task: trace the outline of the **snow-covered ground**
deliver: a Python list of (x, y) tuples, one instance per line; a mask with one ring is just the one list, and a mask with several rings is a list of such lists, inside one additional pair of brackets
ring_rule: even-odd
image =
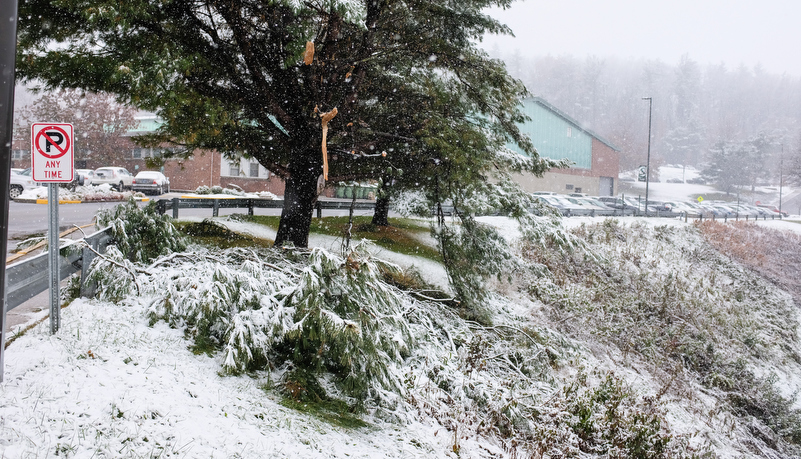
[(40, 324), (6, 350), (5, 379), (0, 386), (0, 458), (38, 457), (169, 457), (192, 458), (378, 458), (447, 457), (447, 435), (437, 438), (434, 426), (417, 423), (406, 425), (373, 425), (364, 429), (339, 428), (284, 407), (259, 386), (270, 382), (246, 377), (219, 376), (219, 364), (214, 358), (192, 354), (182, 333), (161, 323), (149, 328), (144, 316), (145, 306), (121, 306), (90, 300), (78, 300), (62, 311), (62, 329), (55, 335), (50, 335), (48, 323)]
[[(262, 389), (272, 381), (250, 376), (221, 376), (219, 359), (191, 353), (181, 330), (174, 329), (161, 322), (148, 326), (147, 305), (133, 301), (122, 304), (81, 299), (62, 310), (61, 331), (51, 336), (47, 321), (38, 325), (12, 343), (5, 353), (4, 383), (0, 384), (0, 457), (73, 457), (300, 458), (426, 458), (505, 457), (503, 450), (476, 437), (453, 439), (453, 433), (431, 419), (389, 423), (368, 414), (363, 417), (369, 426), (359, 429), (339, 427), (281, 405), (276, 393)], [(440, 264), (382, 250), (378, 256), (406, 267), (415, 266), (429, 282), (447, 286), (447, 277)], [(274, 239), (274, 232), (258, 225), (219, 218), (230, 230), (264, 239)], [(517, 223), (504, 217), (484, 217), (480, 220), (497, 228), (511, 242), (519, 236)], [(679, 432), (691, 431), (696, 422), (693, 413), (675, 405), (669, 416)], [(312, 235), (309, 244), (337, 252), (342, 239), (328, 236)], [(620, 374), (627, 374), (649, 391), (655, 383), (635, 368), (619, 368)], [(766, 221), (759, 224), (801, 232), (801, 224), (785, 221)], [(648, 219), (647, 225), (687, 226), (681, 219)], [(583, 217), (563, 220), (570, 226), (599, 222), (597, 218)], [(529, 305), (501, 305), (522, 316)], [(786, 376), (787, 387), (799, 388), (799, 375)], [(643, 220), (633, 217), (619, 219), (624, 225)], [(592, 364), (611, 366), (616, 362), (607, 359)], [(452, 450), (455, 441), (461, 444), (459, 455)], [(612, 356), (612, 360), (628, 360), (626, 356)], [(715, 430), (711, 425), (705, 435)]]
[[(699, 177), (700, 172), (689, 165), (686, 169), (679, 166), (660, 166), (659, 171), (659, 182), (650, 182), (648, 186), (649, 198), (658, 201), (672, 201), (676, 200), (683, 201), (692, 200), (699, 196), (718, 195), (722, 193), (713, 186), (688, 183), (686, 182)], [(754, 191), (760, 194), (760, 198), (752, 199), (742, 196), (743, 202), (753, 203), (758, 200), (765, 204), (778, 205), (780, 192), (778, 185), (777, 186), (757, 187)], [(786, 185), (781, 188), (782, 201), (786, 203), (800, 195), (801, 190)], [(621, 182), (622, 186), (634, 190), (641, 196), (645, 195), (646, 182)], [(619, 174), (621, 178), (636, 179), (636, 171), (630, 171)], [(798, 210), (791, 207), (782, 209), (793, 213)], [(684, 183), (669, 183), (667, 182), (680, 180)]]
[[(115, 190), (108, 184), (79, 186), (73, 191), (67, 189), (62, 187), (58, 187), (59, 199), (63, 201), (123, 201), (136, 194), (130, 191), (119, 192)], [(38, 187), (24, 191), (16, 200), (31, 200), (48, 199), (48, 187)]]

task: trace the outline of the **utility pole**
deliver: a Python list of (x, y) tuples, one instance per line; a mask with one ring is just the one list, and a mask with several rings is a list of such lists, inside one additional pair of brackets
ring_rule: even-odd
[(648, 100), (649, 104), (649, 110), (648, 133), (647, 154), (646, 177), (646, 182), (645, 205), (645, 215), (648, 216), (649, 193), (650, 171), (650, 161), (651, 139), (651, 132), (652, 110), (652, 97), (643, 97), (642, 100)]

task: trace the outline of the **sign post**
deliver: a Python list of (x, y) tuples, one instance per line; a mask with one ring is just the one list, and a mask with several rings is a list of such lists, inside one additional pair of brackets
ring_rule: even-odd
[(74, 173), (74, 134), (72, 125), (65, 123), (34, 123), (31, 129), (32, 177), (35, 182), (48, 182), (48, 206), (49, 210), (48, 249), (50, 293), (50, 325), (51, 333), (55, 334), (60, 327), (60, 298), (59, 247), (58, 184), (72, 182)]

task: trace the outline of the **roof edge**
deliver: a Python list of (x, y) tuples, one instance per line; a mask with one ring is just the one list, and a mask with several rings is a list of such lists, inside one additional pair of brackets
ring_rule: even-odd
[(587, 134), (601, 142), (615, 151), (619, 152), (622, 150), (593, 131), (583, 126), (577, 121), (559, 109), (543, 99), (542, 97), (536, 96), (527, 98), (542, 106), (576, 127)]

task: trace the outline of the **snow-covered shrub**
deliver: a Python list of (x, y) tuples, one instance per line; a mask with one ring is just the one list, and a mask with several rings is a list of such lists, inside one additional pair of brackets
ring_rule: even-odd
[(93, 260), (86, 282), (94, 284), (99, 294), (99, 298), (116, 303), (120, 302), (132, 293), (141, 294), (136, 278), (136, 267), (114, 246), (109, 246), (103, 256)]
[[(586, 244), (586, 249), (558, 252), (534, 244), (527, 246), (524, 254), (530, 261), (547, 266), (546, 275), (529, 279), (528, 289), (531, 295), (549, 306), (548, 313), (558, 328), (581, 339), (595, 338), (615, 346), (625, 354), (636, 355), (686, 384), (701, 384), (744, 422), (754, 419), (791, 443), (798, 443), (801, 411), (792, 408), (793, 400), (783, 397), (771, 381), (770, 370), (800, 359), (797, 349), (798, 318), (789, 296), (723, 256), (707, 243), (695, 227), (650, 226), (639, 222), (627, 227), (610, 218), (601, 224), (584, 225), (574, 230), (572, 236)], [(796, 447), (779, 445), (778, 449)]]
[(187, 335), (193, 338), (197, 349), (203, 351), (220, 350), (223, 369), (230, 373), (277, 368), (290, 363), (315, 375), (332, 374), (344, 394), (360, 399), (370, 396), (377, 398), (386, 390), (400, 392), (403, 386), (399, 370), (389, 370), (400, 363), (414, 342), (404, 316), (404, 305), (399, 291), (382, 280), (382, 270), (397, 270), (395, 266), (373, 259), (363, 246), (356, 246), (345, 259), (317, 248), (306, 254), (299, 252), (293, 257), (286, 251), (267, 249), (259, 251), (237, 248), (212, 253), (199, 248), (162, 257), (146, 268), (140, 268), (135, 279), (130, 266), (121, 262), (116, 252), (94, 264), (92, 272), (101, 298), (117, 301), (135, 288), (150, 306), (151, 321), (165, 320), (173, 326), (186, 328)]
[(382, 271), (398, 271), (397, 267), (368, 256), (361, 246), (356, 246), (345, 259), (320, 249), (313, 249), (309, 257), (309, 265), (302, 273), (293, 291), (286, 296), (284, 304), (295, 310), (294, 323), (286, 332), (285, 342), (293, 348), (293, 361), (301, 366), (318, 370), (327, 369), (340, 378), (347, 393), (363, 399), (371, 385), (389, 389), (399, 390), (403, 384), (389, 370), (389, 362), (401, 362), (413, 343), (403, 313), (402, 298), (398, 291), (382, 280)]
[(424, 217), (430, 217), (432, 208), (430, 203), (422, 192), (418, 191), (405, 191), (395, 195), (390, 202), (391, 209), (405, 217), (415, 216)]
[(488, 324), (490, 319), (485, 310), (484, 303), (487, 297), (486, 279), (495, 277), (499, 280), (510, 279), (514, 271), (520, 268), (505, 239), (491, 226), (478, 222), (471, 217), (463, 216), (461, 227), (444, 225), (435, 232), (450, 282), (464, 308), (465, 317)]
[(141, 208), (132, 197), (127, 202), (109, 209), (101, 209), (97, 215), (97, 225), (101, 228), (110, 226), (115, 243), (120, 251), (129, 259), (135, 262), (145, 262), (162, 255), (177, 251), (183, 251), (186, 247), (184, 236), (173, 227), (170, 216), (159, 214), (153, 201)]
[(535, 449), (541, 457), (581, 457), (584, 453), (599, 457), (624, 458), (660, 458), (693, 457), (693, 453), (678, 439), (674, 440), (666, 428), (664, 419), (665, 413), (653, 397), (638, 397), (621, 379), (611, 374), (602, 375), (599, 383), (591, 383), (585, 374), (580, 373), (573, 381), (543, 404), (535, 415), (534, 439)]

